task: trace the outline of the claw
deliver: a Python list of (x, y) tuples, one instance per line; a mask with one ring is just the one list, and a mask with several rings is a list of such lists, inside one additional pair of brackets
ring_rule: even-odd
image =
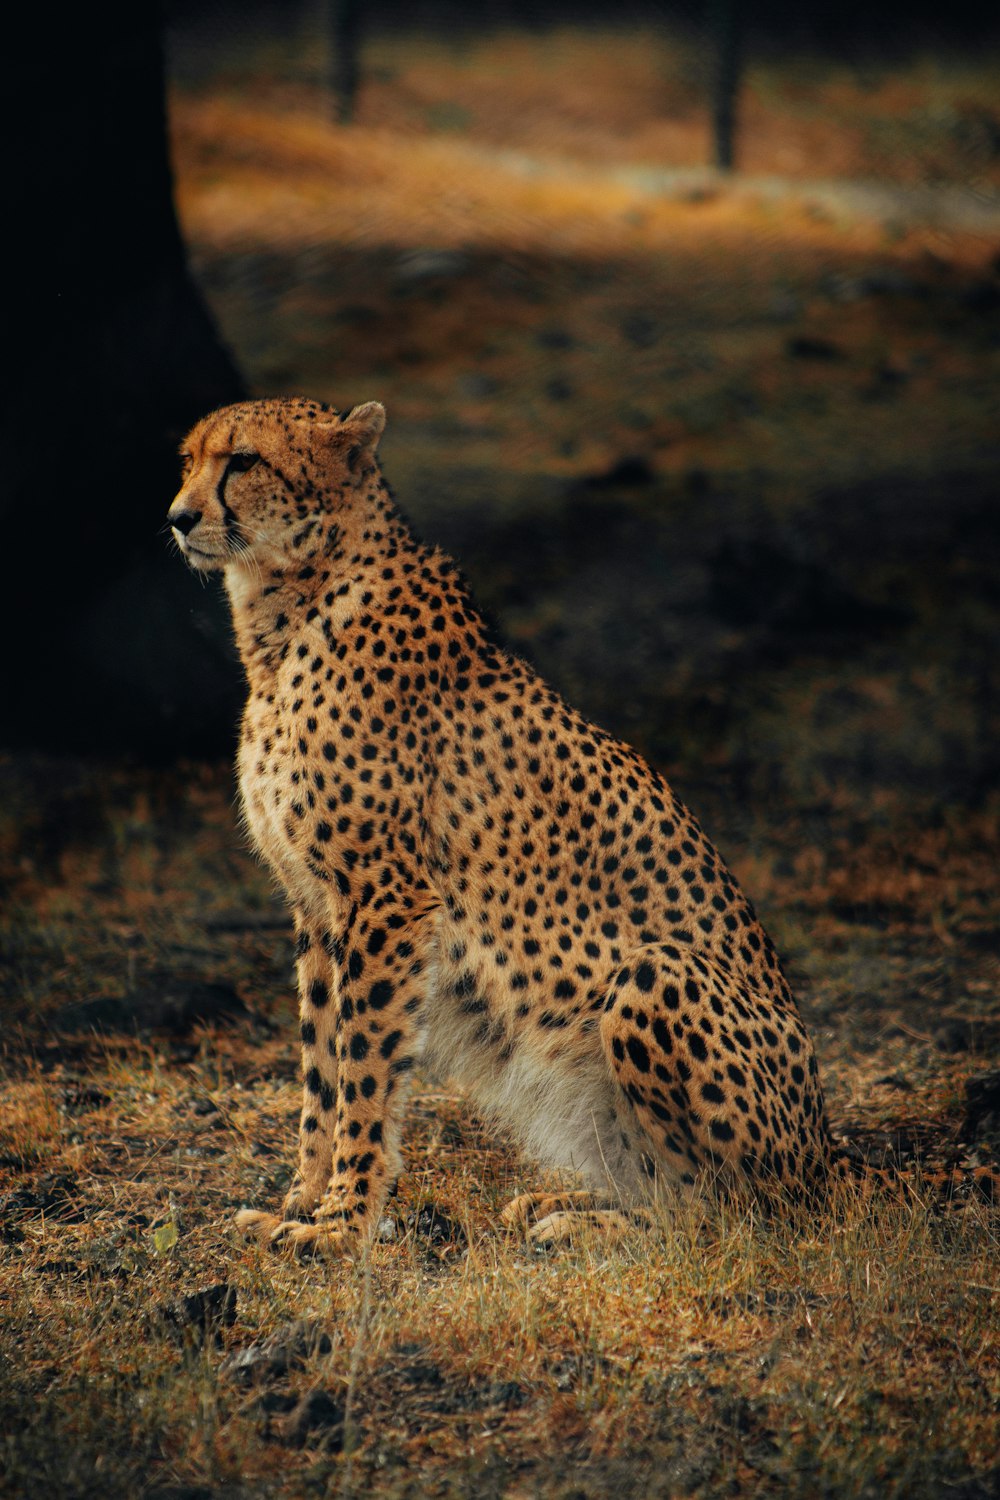
[(512, 1228), (526, 1229), (531, 1221), (532, 1206), (538, 1201), (538, 1194), (524, 1193), (516, 1197), (503, 1208), (500, 1215), (501, 1222), (504, 1226)]
[(582, 1232), (598, 1232), (606, 1243), (613, 1243), (635, 1227), (634, 1221), (626, 1214), (617, 1209), (588, 1211), (574, 1210), (552, 1212), (535, 1222), (528, 1231), (527, 1236), (532, 1245), (538, 1248), (551, 1249), (558, 1245), (566, 1245), (574, 1243)]
[(293, 1222), (287, 1222), (280, 1225), (271, 1238), (275, 1248), (290, 1249), (298, 1258), (310, 1258), (314, 1256), (331, 1259), (346, 1258), (355, 1255), (358, 1247), (355, 1241), (336, 1228), (320, 1223), (305, 1224)]
[(526, 1193), (516, 1196), (501, 1212), (501, 1222), (506, 1226), (527, 1232), (531, 1226), (559, 1211), (576, 1212), (597, 1207), (601, 1201), (591, 1191), (581, 1190), (556, 1193)]
[(303, 1227), (301, 1221), (294, 1219), (284, 1219), (277, 1222), (267, 1237), (267, 1241), (272, 1248), (277, 1249), (294, 1244), (295, 1232)]

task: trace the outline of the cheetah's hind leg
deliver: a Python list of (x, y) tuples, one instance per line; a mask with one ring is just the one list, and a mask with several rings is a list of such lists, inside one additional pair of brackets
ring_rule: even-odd
[(614, 980), (599, 1026), (608, 1065), (648, 1143), (656, 1169), (655, 1197), (665, 1189), (690, 1191), (709, 1181), (724, 1191), (748, 1186), (763, 1194), (798, 1191), (813, 1178), (826, 1153), (825, 1112), (812, 1049), (787, 989), (777, 982), (761, 987), (680, 943), (652, 945), (631, 952)]

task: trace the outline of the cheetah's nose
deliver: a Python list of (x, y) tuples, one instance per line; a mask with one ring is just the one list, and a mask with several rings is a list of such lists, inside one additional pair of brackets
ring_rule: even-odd
[(180, 532), (182, 536), (187, 536), (195, 527), (201, 519), (200, 513), (187, 509), (168, 513), (168, 519), (172, 528)]

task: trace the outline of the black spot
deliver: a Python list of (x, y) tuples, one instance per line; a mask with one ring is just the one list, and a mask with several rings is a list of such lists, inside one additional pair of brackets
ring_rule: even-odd
[(402, 1032), (399, 1030), (394, 1030), (386, 1035), (381, 1042), (379, 1050), (383, 1058), (390, 1058), (402, 1037)]
[(648, 993), (652, 990), (656, 977), (654, 968), (651, 963), (644, 961), (637, 966), (634, 976), (635, 983), (642, 992)]
[(643, 1073), (648, 1073), (650, 1066), (649, 1052), (643, 1042), (635, 1036), (631, 1036), (627, 1039), (626, 1048), (629, 1056), (636, 1069)]
[(658, 1016), (653, 1019), (652, 1030), (657, 1043), (665, 1054), (671, 1053), (673, 1049), (673, 1043), (669, 1028), (662, 1018)]
[(388, 979), (382, 979), (373, 984), (368, 994), (368, 1002), (372, 1009), (380, 1010), (389, 1004), (393, 997), (394, 991), (394, 986)]

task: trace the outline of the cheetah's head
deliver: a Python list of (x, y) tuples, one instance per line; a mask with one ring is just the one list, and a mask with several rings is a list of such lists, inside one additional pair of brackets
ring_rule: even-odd
[(168, 521), (183, 556), (193, 568), (203, 573), (244, 566), (255, 569), (303, 559), (320, 545), (331, 518), (373, 469), (375, 449), (385, 425), (384, 407), (371, 401), (341, 414), (315, 401), (290, 399), (243, 402), (211, 413), (194, 427), (182, 444), (183, 483), (168, 512)]

